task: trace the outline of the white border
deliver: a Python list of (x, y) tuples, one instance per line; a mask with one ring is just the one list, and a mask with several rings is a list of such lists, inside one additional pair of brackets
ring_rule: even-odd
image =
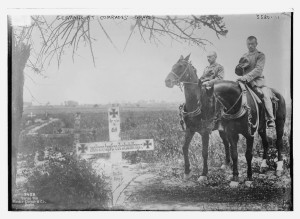
[[(7, 176), (7, 125), (7, 73), (7, 31), (6, 14), (70, 14), (151, 14), (241, 14), (296, 11), (296, 0), (286, 0), (279, 2), (270, 1), (266, 2), (260, 0), (236, 1), (229, 0), (223, 1), (195, 1), (187, 0), (162, 2), (161, 0), (140, 1), (136, 0), (116, 1), (95, 1), (85, 0), (80, 2), (55, 0), (45, 1), (34, 1), (30, 0), (22, 1), (10, 1), (1, 2), (1, 13), (0, 21), (1, 25), (1, 36), (0, 40), (1, 46), (1, 70), (0, 78), (1, 84), (0, 89), (2, 106), (0, 115), (1, 129), (1, 145), (4, 150), (1, 150), (0, 164), (1, 176)], [(0, 190), (1, 197), (0, 202), (2, 218), (22, 217), (31, 218), (49, 218), (56, 214), (74, 218), (75, 216), (84, 217), (119, 217), (149, 218), (155, 216), (159, 216), (176, 218), (187, 217), (205, 217), (209, 216), (224, 218), (246, 218), (261, 217), (278, 218), (287, 217), (292, 218), (299, 214), (299, 191), (296, 185), (299, 185), (299, 163), (296, 158), (294, 161), (294, 212), (166, 212), (81, 212), (65, 212), (61, 213), (53, 212), (7, 212), (7, 178), (3, 177), (0, 184), (1, 192)], [(298, 44), (295, 40), (299, 39), (299, 32), (295, 25), (298, 21), (297, 14), (294, 17), (294, 81), (298, 82), (298, 69), (296, 51), (298, 51)], [(299, 133), (299, 115), (294, 114), (294, 157), (300, 154), (300, 150), (297, 146), (299, 139), (295, 133)], [(299, 103), (296, 97), (299, 87), (294, 86), (294, 112), (299, 112)], [(23, 8), (41, 8), (39, 9), (31, 9), (24, 11)], [(59, 9), (61, 8), (74, 8), (72, 9)]]

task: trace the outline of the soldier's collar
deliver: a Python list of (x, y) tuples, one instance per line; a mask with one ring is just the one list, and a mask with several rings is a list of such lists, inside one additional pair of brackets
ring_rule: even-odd
[(209, 65), (209, 67), (212, 67), (217, 65), (219, 63), (215, 62), (214, 64)]
[(258, 52), (258, 50), (256, 49), (252, 52), (248, 51), (249, 54), (254, 54)]

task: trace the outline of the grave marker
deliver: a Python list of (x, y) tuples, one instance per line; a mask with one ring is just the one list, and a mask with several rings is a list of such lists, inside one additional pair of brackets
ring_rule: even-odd
[[(120, 137), (120, 120), (119, 107), (112, 107), (108, 109), (109, 132), (109, 138), (110, 142), (117, 142), (121, 140)], [(113, 177), (112, 184), (112, 190), (115, 191), (115, 190), (121, 183), (123, 179), (122, 169), (121, 165), (122, 157), (122, 152), (120, 151), (111, 151), (110, 157), (112, 164), (112, 179)], [(115, 198), (113, 193), (113, 200), (116, 200), (116, 196)]]
[[(78, 135), (78, 142), (76, 137), (74, 143), (76, 146), (76, 152), (78, 156), (85, 154), (111, 153), (110, 160), (111, 158), (112, 167), (111, 171), (112, 171), (112, 185), (113, 199), (112, 201), (113, 207), (116, 203), (116, 201), (119, 194), (116, 191), (120, 186), (122, 182), (123, 178), (121, 162), (122, 162), (122, 152), (129, 151), (146, 151), (154, 149), (154, 144), (153, 139), (149, 139), (129, 140), (122, 141), (120, 137), (120, 116), (119, 107), (111, 107), (108, 109), (109, 135), (109, 141), (105, 142), (98, 142), (80, 143)], [(79, 125), (80, 123), (80, 116), (79, 118)]]

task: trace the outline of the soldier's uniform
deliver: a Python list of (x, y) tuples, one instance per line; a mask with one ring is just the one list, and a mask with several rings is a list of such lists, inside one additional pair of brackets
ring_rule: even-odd
[(211, 65), (206, 67), (204, 70), (203, 74), (200, 78), (201, 82), (205, 82), (208, 81), (208, 86), (211, 86), (214, 82), (218, 80), (222, 80), (224, 77), (224, 70), (223, 66), (217, 63), (215, 63)]
[[(215, 62), (215, 63), (205, 68), (203, 74), (200, 78), (199, 81), (201, 81), (201, 85), (204, 82), (208, 82), (208, 84), (204, 87), (208, 88), (212, 86), (216, 81), (221, 80), (224, 78), (224, 70), (223, 66)], [(224, 129), (220, 117), (221, 119), (221, 112), (222, 106), (221, 106), (218, 101), (216, 104), (217, 104), (216, 108), (218, 109), (216, 115), (215, 119), (216, 121), (216, 126), (218, 130), (223, 131)]]
[(255, 91), (260, 92), (260, 90), (263, 94), (263, 100), (267, 111), (268, 117), (268, 119), (274, 121), (274, 117), (273, 112), (271, 98), (272, 93), (270, 89), (269, 88), (265, 86), (264, 76), (262, 75), (265, 63), (265, 54), (257, 50), (253, 51), (255, 52), (249, 52), (244, 54), (240, 60), (238, 65), (236, 68), (235, 73), (240, 76), (242, 76), (243, 79), (250, 84)]

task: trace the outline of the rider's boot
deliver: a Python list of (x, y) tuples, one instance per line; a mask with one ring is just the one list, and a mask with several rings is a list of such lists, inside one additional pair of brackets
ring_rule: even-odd
[(273, 112), (273, 108), (271, 98), (271, 92), (269, 88), (265, 87), (264, 87), (261, 89), (264, 95), (263, 99), (267, 113), (267, 128), (274, 128), (275, 126), (275, 120)]

